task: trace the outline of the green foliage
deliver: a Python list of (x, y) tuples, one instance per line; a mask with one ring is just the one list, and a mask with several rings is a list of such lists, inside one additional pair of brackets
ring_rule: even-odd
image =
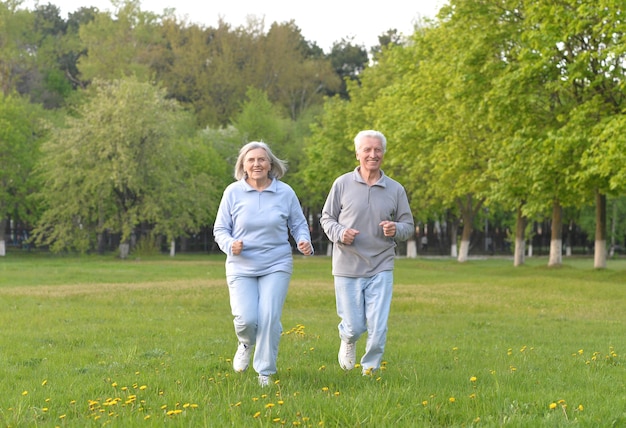
[(136, 259), (139, 259), (147, 257), (151, 257), (159, 255), (161, 251), (158, 244), (158, 240), (155, 238), (154, 234), (147, 234), (147, 235), (140, 237), (138, 241), (133, 248), (131, 252), (131, 256)]
[[(38, 106), (29, 104), (28, 100), (16, 95), (5, 95), (0, 92), (0, 220), (4, 220), (10, 217), (16, 221), (20, 220), (26, 222), (33, 221), (36, 208), (28, 197), (36, 189), (36, 178), (33, 173), (33, 168), (39, 157), (39, 147), (43, 133), (41, 122), (43, 118), (43, 112)], [(0, 236), (4, 235), (4, 230), (0, 230)]]
[[(523, 268), (514, 268), (505, 260), (479, 260), (464, 264), (442, 259), (400, 259), (396, 263), (394, 292), (383, 371), (364, 377), (358, 370), (343, 372), (337, 364), (337, 322), (329, 257), (296, 258), (294, 275), (282, 316), (283, 331), (274, 383), (261, 390), (252, 369), (240, 374), (232, 372), (231, 360), (236, 347), (224, 273), (224, 256), (148, 257), (138, 261), (122, 261), (109, 257), (71, 257), (30, 255), (9, 258), (0, 265), (0, 323), (11, 326), (0, 338), (0, 397), (0, 424), (8, 426), (194, 426), (328, 426), (425, 427), (488, 426), (552, 427), (624, 425), (625, 395), (597, 393), (622, 389), (626, 328), (620, 317), (625, 310), (626, 292), (622, 280), (626, 267), (623, 259), (610, 262), (607, 271), (593, 271), (585, 259), (573, 259), (560, 269), (546, 269), (544, 260), (534, 258)], [(357, 344), (359, 358), (365, 347), (365, 336)]]
[(127, 241), (134, 228), (144, 222), (154, 226), (155, 231), (172, 238), (197, 229), (209, 221), (211, 212), (216, 209), (216, 192), (211, 181), (211, 171), (190, 168), (193, 160), (204, 157), (199, 154), (209, 148), (198, 145), (193, 138), (192, 118), (178, 107), (175, 101), (166, 99), (164, 91), (135, 79), (128, 79), (110, 82), (95, 82), (83, 104), (78, 107), (76, 117), (68, 117), (67, 126), (53, 129), (51, 138), (43, 147), (45, 155), (39, 165), (39, 170), (46, 182), (40, 197), (45, 201), (47, 209), (34, 233), (37, 243), (51, 245), (51, 250), (75, 249), (83, 251), (93, 248), (98, 235), (106, 231), (121, 234), (121, 242)]

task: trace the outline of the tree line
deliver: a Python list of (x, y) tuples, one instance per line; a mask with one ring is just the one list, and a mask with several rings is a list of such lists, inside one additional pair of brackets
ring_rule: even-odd
[(417, 23), (413, 34), (404, 40), (393, 29), (379, 37), (380, 45), (368, 50), (343, 38), (327, 53), (302, 37), (295, 22), (272, 23), (267, 32), (261, 20), (236, 29), (221, 21), (216, 29), (141, 10), (139, 1), (116, 1), (114, 15), (83, 7), (63, 20), (52, 3), (26, 11), (17, 0), (0, 2), (0, 83), (2, 90), (0, 101), (0, 219), (0, 235), (10, 220), (32, 224), (32, 242), (56, 251), (102, 249), (106, 234), (119, 234), (122, 252), (127, 252), (133, 236), (161, 236), (170, 242), (212, 224), (221, 191), (230, 180), (238, 147), (249, 140), (265, 140), (290, 163), (285, 180), (294, 187), (312, 224), (335, 177), (355, 166), (352, 138), (361, 129), (376, 128), (389, 138), (384, 171), (406, 185), (418, 225), (446, 224), (451, 255), (467, 261), (472, 236), (485, 218), (512, 230), (515, 265), (523, 264), (531, 223), (549, 218), (551, 232), (549, 265), (560, 265), (563, 252), (563, 230), (573, 223), (587, 227), (595, 238), (594, 267), (606, 267), (607, 249), (624, 242), (624, 191), (626, 184), (626, 149), (624, 132), (624, 28), (620, 2), (603, 0), (525, 1), (450, 0), (433, 20)]

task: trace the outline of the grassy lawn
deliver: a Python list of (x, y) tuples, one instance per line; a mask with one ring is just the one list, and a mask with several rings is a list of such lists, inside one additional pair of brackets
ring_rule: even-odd
[[(107, 256), (59, 256), (12, 253), (0, 260), (0, 426), (131, 426), (234, 426), (381, 427), (404, 426), (431, 427), (491, 427), (626, 426), (626, 259), (609, 260), (607, 270), (595, 270), (590, 258), (565, 258), (563, 267), (549, 269), (546, 258), (529, 258), (525, 266), (514, 268), (510, 259), (479, 259), (460, 264), (450, 259), (399, 259), (396, 264), (394, 293), (384, 368), (374, 376), (361, 376), (360, 369), (344, 373), (337, 364), (338, 334), (329, 257), (295, 258), (295, 270), (283, 316), (284, 331), (274, 385), (261, 390), (254, 372), (233, 373), (230, 362), (236, 346), (221, 255), (197, 255), (159, 256), (123, 261)], [(365, 336), (358, 344), (358, 357), (363, 354)]]

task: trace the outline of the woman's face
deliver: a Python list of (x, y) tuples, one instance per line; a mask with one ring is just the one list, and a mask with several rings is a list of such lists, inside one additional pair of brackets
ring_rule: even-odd
[(271, 164), (268, 156), (266, 152), (262, 147), (248, 151), (244, 158), (244, 169), (249, 179), (256, 180), (268, 178), (271, 168)]

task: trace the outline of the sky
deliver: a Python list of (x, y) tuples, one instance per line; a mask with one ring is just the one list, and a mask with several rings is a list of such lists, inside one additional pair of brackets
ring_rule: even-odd
[[(347, 0), (314, 0), (307, 2), (299, 2), (291, 0), (219, 0), (144, 0), (140, 2), (142, 10), (152, 11), (161, 14), (166, 8), (174, 8), (176, 16), (189, 22), (215, 27), (220, 17), (227, 23), (235, 27), (246, 24), (249, 17), (264, 19), (266, 32), (274, 21), (280, 23), (294, 20), (306, 40), (316, 42), (327, 54), (335, 41), (352, 38), (354, 44), (363, 45), (367, 49), (378, 44), (378, 36), (393, 28), (405, 36), (412, 34), (415, 22), (422, 18), (434, 18), (440, 7), (444, 4), (444, 0), (385, 0), (374, 2)], [(66, 20), (68, 14), (82, 7), (94, 6), (103, 11), (115, 12), (110, 0), (29, 0), (22, 3), (22, 7), (31, 8), (37, 3), (57, 5), (61, 10), (61, 16)]]

